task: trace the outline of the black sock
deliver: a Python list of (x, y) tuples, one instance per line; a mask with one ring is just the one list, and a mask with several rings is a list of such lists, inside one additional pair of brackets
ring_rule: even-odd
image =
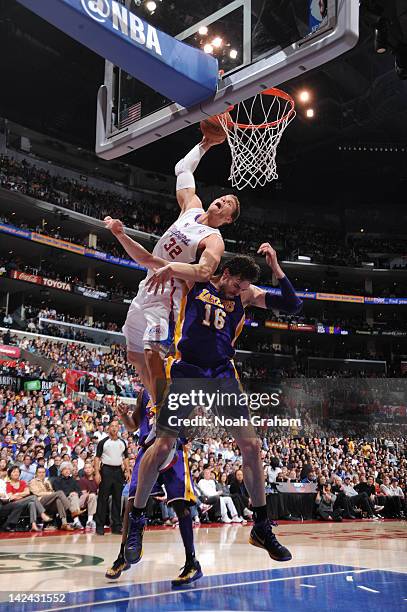
[(192, 519), (190, 512), (188, 511), (185, 515), (178, 516), (180, 533), (182, 538), (185, 550), (186, 556), (186, 561), (193, 561), (195, 557), (194, 541)]
[(133, 517), (135, 518), (139, 518), (145, 514), (146, 507), (141, 508), (133, 507), (132, 512)]
[(263, 522), (263, 521), (267, 520), (267, 505), (263, 505), (265, 506), (253, 507), (253, 518), (255, 523)]
[(120, 548), (119, 557), (124, 557), (124, 553), (125, 545), (122, 541)]

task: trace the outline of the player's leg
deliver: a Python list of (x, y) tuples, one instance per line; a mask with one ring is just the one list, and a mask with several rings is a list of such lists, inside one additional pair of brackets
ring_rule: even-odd
[(119, 578), (122, 572), (127, 570), (132, 566), (128, 563), (125, 558), (125, 546), (127, 537), (128, 525), (128, 520), (129, 514), (133, 508), (133, 504), (134, 498), (128, 499), (128, 501), (125, 509), (123, 523), (123, 529), (120, 548), (118, 555), (116, 559), (110, 568), (108, 568), (104, 576), (109, 579), (114, 580)]
[(163, 349), (160, 343), (150, 343), (150, 345), (144, 349), (144, 358), (146, 366), (147, 375), (150, 382), (151, 393), (150, 394), (155, 405), (159, 404), (163, 396), (165, 385), (165, 370), (163, 356)]
[(147, 366), (144, 353), (144, 336), (147, 323), (144, 313), (143, 306), (143, 301), (141, 296), (136, 296), (131, 305), (128, 311), (125, 323), (122, 329), (124, 335), (126, 339), (127, 351), (127, 358), (129, 363), (131, 363), (139, 375), (142, 383), (151, 396), (151, 384), (148, 366)]
[[(134, 503), (134, 498), (138, 483), (139, 475), (139, 470), (142, 458), (145, 452), (144, 448), (141, 448), (138, 453), (133, 467), (129, 489), (129, 496), (124, 515), (123, 527), (120, 550), (117, 558), (105, 574), (108, 579), (117, 579), (122, 572), (130, 568), (130, 563), (126, 557), (126, 546), (129, 529), (129, 518), (133, 509)], [(141, 559), (142, 553), (141, 549), (137, 562)]]
[(165, 462), (169, 454), (172, 450), (176, 441), (177, 432), (173, 437), (157, 438), (153, 444), (146, 450), (140, 462), (139, 469), (137, 488), (135, 495), (134, 506), (129, 516), (129, 522), (128, 535), (125, 550), (125, 556), (127, 561), (132, 564), (136, 563), (140, 560), (143, 553), (143, 536), (147, 521), (145, 514), (145, 510), (149, 496), (154, 485), (158, 478), (160, 466)]
[(253, 509), (253, 519), (255, 523), (251, 532), (249, 542), (253, 545), (267, 550), (271, 558), (277, 561), (288, 561), (293, 557), (288, 549), (279, 543), (272, 530), (273, 523), (267, 518), (267, 511), (265, 489), (265, 481), (263, 468), (260, 451), (261, 447), (260, 441), (256, 436), (255, 430), (249, 424), (249, 428), (233, 428), (229, 430), (235, 439), (240, 449), (242, 455), (244, 476), (245, 484), (251, 498)]
[(164, 364), (164, 359), (169, 346), (172, 340), (172, 325), (170, 324), (171, 312), (167, 304), (157, 301), (150, 304), (145, 304), (143, 311), (144, 318), (146, 322), (143, 338), (144, 357), (150, 383), (152, 399), (155, 405), (159, 404), (162, 400), (166, 385), (166, 376)]
[(127, 359), (129, 363), (133, 366), (139, 375), (143, 385), (147, 390), (150, 395), (150, 389), (151, 385), (149, 375), (149, 370), (145, 358), (144, 352), (140, 352), (132, 351), (128, 349), (127, 352)]
[(185, 448), (180, 447), (177, 451), (177, 461), (172, 467), (162, 473), (161, 478), (167, 492), (168, 500), (168, 505), (172, 507), (176, 513), (178, 518), (180, 532), (184, 547), (185, 553), (185, 563), (180, 574), (176, 579), (172, 580), (172, 587), (182, 586), (194, 582), (203, 576), (202, 571), (199, 563), (195, 556), (193, 525), (192, 517), (190, 509), (190, 505), (196, 503), (196, 497), (192, 479), (188, 462), (188, 456)]
[(182, 586), (189, 584), (201, 578), (203, 575), (199, 561), (196, 559), (195, 554), (193, 524), (190, 508), (185, 500), (175, 500), (172, 504), (178, 518), (180, 532), (184, 547), (186, 560), (179, 576), (172, 581), (172, 587)]
[[(178, 407), (176, 422), (173, 424), (174, 413), (170, 408), (170, 398), (179, 391), (176, 380), (171, 382), (167, 391), (166, 400), (161, 407), (157, 420), (157, 436), (154, 442), (145, 452), (140, 463), (137, 489), (135, 494), (134, 507), (129, 518), (129, 530), (125, 554), (127, 560), (131, 563), (137, 563), (142, 553), (142, 545), (143, 535), (146, 524), (145, 508), (152, 489), (158, 477), (160, 470), (169, 466), (169, 456), (173, 458), (177, 439), (183, 418), (189, 415), (191, 410), (189, 406)], [(171, 365), (170, 377), (172, 376), (175, 363)], [(182, 374), (181, 370), (178, 374)]]
[(281, 561), (287, 561), (292, 558), (291, 553), (279, 543), (272, 530), (272, 522), (268, 519), (267, 514), (265, 487), (265, 480), (261, 455), (261, 444), (256, 431), (251, 423), (249, 410), (246, 402), (239, 402), (240, 397), (243, 392), (233, 363), (231, 362), (226, 370), (216, 373), (216, 378), (223, 377), (223, 381), (217, 381), (224, 392), (226, 391), (235, 397), (235, 402), (218, 408), (218, 412), (222, 412), (224, 416), (244, 419), (247, 425), (229, 428), (229, 433), (234, 437), (242, 454), (244, 477), (245, 484), (251, 499), (253, 510), (253, 518), (255, 523), (251, 533), (249, 542), (254, 545), (265, 549), (274, 560)]

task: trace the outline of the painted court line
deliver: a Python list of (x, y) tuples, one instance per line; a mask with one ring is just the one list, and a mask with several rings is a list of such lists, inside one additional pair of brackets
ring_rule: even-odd
[(380, 591), (375, 590), (361, 585), (357, 585), (357, 589), (358, 587), (359, 589), (374, 593), (380, 593)]
[[(223, 585), (214, 585), (203, 587), (194, 588), (193, 590), (172, 590), (164, 592), (147, 594), (114, 599), (109, 600), (109, 604), (146, 599), (158, 597), (162, 597), (170, 595), (181, 595), (190, 592), (206, 591), (233, 587), (246, 586), (257, 584), (270, 583), (310, 578), (349, 574), (350, 573), (363, 573), (367, 572), (378, 571), (376, 567), (371, 569), (356, 570), (349, 570), (333, 572), (325, 572), (318, 574), (309, 574), (298, 576), (292, 576), (260, 580), (231, 583)], [(65, 610), (78, 609), (83, 608), (90, 605), (94, 607), (98, 605), (106, 605), (106, 600), (69, 605), (68, 606), (49, 608), (36, 611), (37, 612), (57, 612)]]

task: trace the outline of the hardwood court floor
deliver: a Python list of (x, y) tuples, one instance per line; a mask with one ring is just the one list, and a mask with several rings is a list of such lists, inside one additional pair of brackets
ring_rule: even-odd
[[(103, 573), (117, 555), (120, 537), (109, 533), (102, 537), (89, 533), (27, 535), (20, 534), (16, 537), (1, 537), (0, 542), (0, 610), (78, 610), (85, 611), (135, 610), (142, 612), (149, 610), (224, 610), (317, 612), (360, 610), (365, 607), (371, 612), (407, 610), (407, 521), (351, 521), (338, 524), (314, 522), (280, 524), (275, 530), (279, 538), (292, 552), (294, 558), (288, 563), (278, 563), (271, 560), (265, 552), (247, 544), (250, 526), (230, 525), (194, 528), (197, 554), (205, 577), (185, 590), (173, 592), (169, 580), (177, 575), (184, 561), (178, 528), (154, 528), (146, 531), (143, 560), (123, 574), (117, 582), (108, 581)], [(15, 593), (31, 594), (32, 602), (23, 603), (15, 599)], [(62, 593), (57, 601), (44, 603), (46, 593)], [(10, 592), (14, 593), (14, 603), (10, 603)]]

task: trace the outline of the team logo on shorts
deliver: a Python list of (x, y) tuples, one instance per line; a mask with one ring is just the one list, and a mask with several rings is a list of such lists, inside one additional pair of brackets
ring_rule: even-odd
[(154, 339), (158, 338), (159, 340), (161, 333), (161, 327), (160, 325), (156, 325), (149, 329), (148, 335), (150, 339)]

